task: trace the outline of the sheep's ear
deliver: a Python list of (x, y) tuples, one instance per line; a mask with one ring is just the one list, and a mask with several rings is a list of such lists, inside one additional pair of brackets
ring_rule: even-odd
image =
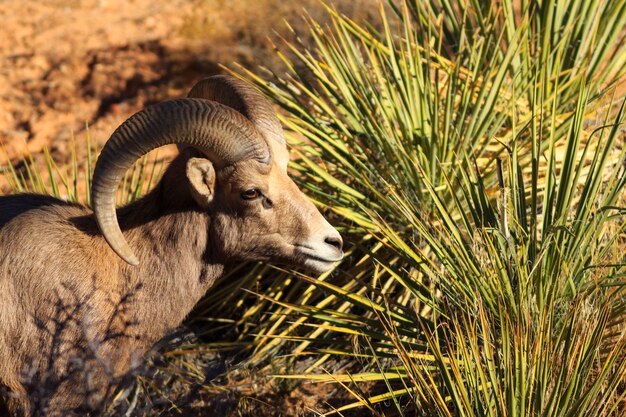
[(186, 174), (190, 182), (191, 192), (194, 199), (199, 206), (206, 209), (213, 199), (215, 187), (215, 171), (211, 162), (207, 159), (194, 157), (188, 160), (186, 168)]

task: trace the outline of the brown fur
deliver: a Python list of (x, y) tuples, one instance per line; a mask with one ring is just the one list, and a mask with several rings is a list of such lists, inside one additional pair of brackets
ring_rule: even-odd
[[(156, 188), (144, 198), (118, 211), (120, 224), (128, 241), (140, 260), (138, 268), (128, 265), (110, 249), (99, 232), (90, 210), (82, 206), (35, 194), (0, 197), (0, 388), (5, 386), (5, 407), (16, 415), (29, 414), (36, 408), (55, 416), (92, 408), (110, 393), (111, 386), (134, 367), (143, 354), (157, 341), (176, 328), (232, 261), (249, 260), (266, 260), (298, 265), (305, 261), (292, 244), (328, 225), (313, 205), (297, 188), (282, 169), (274, 166), (268, 169), (253, 161), (244, 161), (207, 177), (210, 203), (205, 208), (197, 195), (207, 193), (190, 184), (185, 168), (193, 152), (186, 151), (173, 162)], [(265, 196), (263, 201), (244, 201), (239, 194), (250, 187), (260, 188)], [(37, 403), (38, 388), (50, 383), (54, 391), (46, 404)], [(74, 372), (76, 358), (80, 358), (80, 372)]]

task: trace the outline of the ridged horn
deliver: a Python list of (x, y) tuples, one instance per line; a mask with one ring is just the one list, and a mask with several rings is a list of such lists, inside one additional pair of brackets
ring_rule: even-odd
[(263, 136), (267, 142), (273, 157), (277, 164), (286, 170), (289, 157), (281, 124), (270, 102), (256, 89), (242, 80), (226, 75), (217, 75), (200, 80), (189, 92), (188, 97), (202, 98), (221, 103), (238, 111), (251, 121)]
[(127, 170), (141, 157), (153, 149), (170, 144), (182, 144), (194, 147), (205, 154), (218, 169), (242, 160), (255, 159), (263, 163), (268, 163), (270, 159), (269, 149), (264, 139), (252, 123), (244, 116), (230, 107), (206, 100), (189, 98), (166, 101), (147, 107), (132, 116), (116, 129), (103, 148), (96, 165), (92, 183), (92, 201), (94, 213), (99, 227), (107, 242), (116, 253), (129, 264), (138, 265), (139, 261), (132, 251), (122, 233), (116, 216), (115, 197), (119, 184)]

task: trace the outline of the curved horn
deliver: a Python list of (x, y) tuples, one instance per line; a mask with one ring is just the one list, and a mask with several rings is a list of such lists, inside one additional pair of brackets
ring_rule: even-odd
[(218, 102), (233, 108), (242, 114), (252, 122), (266, 140), (271, 151), (273, 159), (286, 170), (289, 157), (280, 122), (270, 102), (256, 89), (242, 80), (226, 75), (217, 75), (200, 80), (190, 91), (188, 97), (202, 98)]
[(119, 256), (131, 265), (138, 265), (138, 260), (126, 241), (118, 224), (115, 207), (115, 197), (119, 184), (128, 168), (142, 156), (154, 149), (169, 144), (183, 144), (191, 146), (201, 151), (219, 168), (246, 159), (256, 159), (263, 163), (268, 163), (270, 159), (267, 144), (253, 124), (237, 111), (224, 105), (206, 100), (186, 98), (166, 101), (147, 107), (132, 116), (116, 129), (103, 148), (96, 165), (92, 183), (92, 196), (93, 208), (100, 230), (111, 247)]

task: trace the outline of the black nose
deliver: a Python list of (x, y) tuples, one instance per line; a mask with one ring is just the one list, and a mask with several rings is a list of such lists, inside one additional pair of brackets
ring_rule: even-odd
[(334, 247), (339, 251), (341, 251), (343, 243), (341, 238), (339, 237), (327, 237), (324, 242)]

